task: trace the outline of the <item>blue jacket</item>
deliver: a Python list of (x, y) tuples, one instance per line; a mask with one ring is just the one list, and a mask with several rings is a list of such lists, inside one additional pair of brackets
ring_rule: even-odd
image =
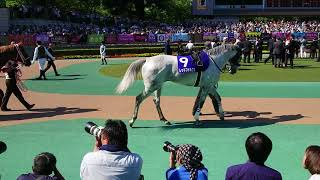
[[(190, 173), (186, 170), (184, 166), (180, 166), (177, 168), (171, 168), (167, 170), (166, 175), (166, 179), (169, 180), (190, 180)], [(198, 175), (197, 180), (208, 180), (208, 170), (205, 168), (198, 170)]]

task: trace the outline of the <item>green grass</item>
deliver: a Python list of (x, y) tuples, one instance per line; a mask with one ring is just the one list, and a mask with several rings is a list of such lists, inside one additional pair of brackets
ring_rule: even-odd
[[(245, 140), (251, 133), (259, 131), (267, 134), (273, 142), (273, 150), (266, 164), (280, 171), (284, 180), (300, 180), (307, 179), (309, 175), (308, 171), (302, 168), (301, 162), (305, 148), (309, 145), (314, 144), (319, 144), (319, 125), (280, 125), (271, 123), (261, 123), (239, 122), (234, 118), (224, 122), (218, 121), (205, 122), (201, 127), (195, 128), (192, 123), (178, 123), (171, 126), (166, 126), (159, 121), (137, 121), (135, 125), (138, 128), (128, 128), (130, 151), (139, 153), (143, 159), (143, 167), (142, 172), (145, 176), (145, 180), (163, 180), (165, 172), (168, 167), (169, 154), (161, 149), (164, 141), (169, 141), (175, 144), (189, 143), (197, 145), (201, 149), (204, 158), (203, 162), (209, 171), (209, 179), (215, 179), (219, 180), (224, 179), (225, 172), (228, 166), (245, 162), (247, 158), (244, 145)], [(0, 132), (1, 140), (7, 143), (8, 148), (6, 152), (0, 155), (0, 173), (3, 180), (12, 180), (17, 178), (19, 174), (30, 172), (31, 170), (33, 159), (38, 153), (49, 151), (56, 155), (57, 159), (57, 166), (67, 180), (75, 180), (79, 179), (80, 163), (85, 153), (92, 151), (95, 139), (84, 131), (84, 124), (88, 121), (93, 121), (100, 125), (104, 124), (101, 119), (79, 119), (75, 120), (52, 121), (39, 123), (31, 123), (0, 128)]]
[[(227, 73), (222, 73), (221, 81), (240, 82), (320, 82), (320, 63), (309, 60), (295, 60), (294, 69), (288, 68), (274, 68), (270, 63), (266, 64), (262, 63), (242, 63), (239, 71), (235, 75), (231, 75)], [(103, 75), (113, 77), (119, 78), (123, 77), (123, 76), (127, 69), (130, 64), (118, 64), (114, 66), (101, 68), (100, 71)]]

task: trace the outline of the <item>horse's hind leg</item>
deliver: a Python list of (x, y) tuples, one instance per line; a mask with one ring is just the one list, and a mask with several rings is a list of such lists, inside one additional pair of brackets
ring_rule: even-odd
[(168, 125), (172, 124), (168, 121), (167, 121), (162, 112), (160, 104), (161, 88), (157, 90), (154, 93), (154, 98), (153, 100), (155, 104), (157, 111), (159, 115), (160, 121), (162, 121), (166, 124)]
[(137, 118), (139, 109), (140, 106), (143, 101), (144, 100), (149, 96), (150, 96), (151, 93), (149, 92), (147, 93), (144, 91), (141, 93), (137, 96), (136, 95), (136, 99), (135, 106), (133, 116), (131, 120), (129, 122), (130, 127), (132, 127)]

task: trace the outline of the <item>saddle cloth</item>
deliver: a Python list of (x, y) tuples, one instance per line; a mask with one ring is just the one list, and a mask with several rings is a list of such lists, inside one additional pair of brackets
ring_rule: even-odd
[(201, 62), (195, 62), (197, 61), (193, 59), (192, 55), (182, 56), (177, 55), (178, 67), (178, 72), (181, 73), (199, 72), (204, 71), (209, 67), (210, 58), (206, 52), (202, 51), (199, 53), (199, 57)]

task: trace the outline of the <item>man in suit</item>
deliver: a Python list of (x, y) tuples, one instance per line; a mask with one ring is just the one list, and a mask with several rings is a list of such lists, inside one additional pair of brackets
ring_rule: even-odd
[(247, 39), (243, 42), (243, 50), (244, 58), (243, 62), (246, 63), (246, 62), (250, 63), (250, 55), (252, 48), (251, 42)]
[(320, 42), (319, 43), (320, 40), (318, 40), (318, 57), (316, 61), (316, 62), (320, 62), (320, 44), (319, 46)]
[(272, 39), (269, 39), (268, 43), (269, 57), (268, 55), (267, 59), (265, 59), (264, 63), (266, 64), (271, 58), (272, 60), (272, 65), (274, 65), (274, 60), (273, 51), (274, 47), (273, 47), (275, 40), (275, 38), (270, 38)]
[(167, 55), (172, 55), (172, 49), (170, 43), (170, 39), (167, 39), (166, 43), (164, 45), (164, 53)]
[(310, 50), (310, 57), (311, 59), (315, 59), (316, 57), (318, 46), (318, 41), (315, 39), (313, 39), (312, 43), (311, 41)]
[(255, 43), (255, 47), (254, 45), (255, 49), (254, 51), (255, 53), (255, 61), (256, 63), (260, 62), (261, 59), (262, 61), (262, 50), (263, 40), (262, 42), (261, 38), (257, 37)]
[[(51, 59), (48, 55), (47, 60), (47, 66), (44, 71), (46, 72), (49, 68), (50, 70), (51, 65), (52, 66), (56, 76), (60, 76), (60, 75), (57, 71), (56, 66), (53, 59)], [(52, 43), (49, 43), (48, 47), (47, 49), (49, 53), (53, 56), (54, 56), (54, 51), (53, 53), (52, 46), (53, 46)]]
[(282, 67), (282, 54), (284, 50), (283, 50), (284, 48), (283, 43), (279, 37), (278, 37), (274, 43), (273, 47), (274, 47), (273, 51), (274, 59), (275, 63), (274, 61), (274, 65), (277, 69), (277, 67)]
[(291, 39), (287, 39), (285, 43), (285, 66), (286, 68), (289, 60), (290, 62), (290, 67), (293, 68), (293, 58), (294, 60), (295, 47), (294, 47), (295, 45), (293, 40)]

